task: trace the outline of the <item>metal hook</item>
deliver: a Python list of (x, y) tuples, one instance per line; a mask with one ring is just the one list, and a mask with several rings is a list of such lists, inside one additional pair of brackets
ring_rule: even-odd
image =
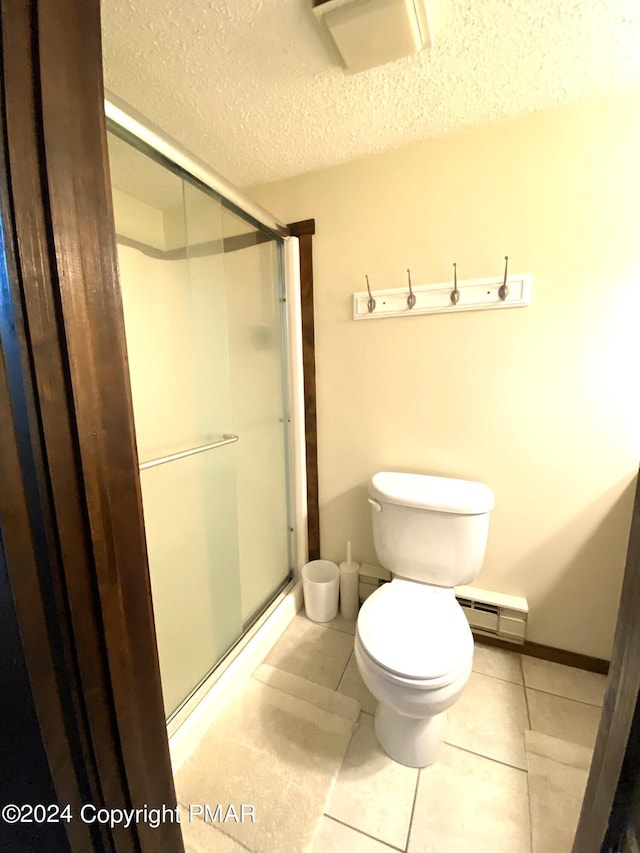
[(504, 301), (508, 295), (509, 289), (507, 283), (508, 256), (505, 256), (505, 263), (504, 278), (503, 282), (498, 291), (499, 298)]
[(459, 302), (460, 293), (457, 286), (457, 265), (454, 261), (453, 265), (454, 269), (454, 290), (450, 294), (450, 299), (453, 305), (455, 305)]
[(409, 309), (411, 309), (415, 306), (416, 302), (416, 298), (412, 290), (411, 278), (410, 269), (407, 269), (409, 290), (409, 295), (407, 298), (407, 304)]
[(366, 282), (367, 286), (368, 295), (369, 297), (367, 303), (368, 312), (372, 314), (376, 307), (376, 301), (372, 296), (370, 288), (368, 275), (365, 275)]

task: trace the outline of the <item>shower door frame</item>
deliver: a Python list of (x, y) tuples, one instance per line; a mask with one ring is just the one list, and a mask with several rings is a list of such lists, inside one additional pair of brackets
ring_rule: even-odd
[[(286, 433), (287, 471), (287, 508), (290, 527), (290, 557), (292, 578), (276, 589), (264, 607), (253, 617), (221, 659), (212, 662), (210, 670), (203, 679), (184, 699), (168, 720), (169, 736), (173, 735), (224, 670), (242, 650), (244, 638), (255, 631), (292, 590), (299, 579), (299, 571), (309, 557), (311, 529), (313, 554), (317, 549), (316, 528), (310, 525), (317, 520), (317, 481), (314, 494), (308, 492), (307, 469), (309, 458), (315, 459), (315, 440), (308, 455), (310, 436), (304, 427), (309, 426), (309, 415), (305, 391), (309, 385), (309, 369), (303, 358), (303, 319), (307, 319), (305, 335), (309, 336), (308, 317), (303, 318), (300, 275), (301, 263), (298, 238), (292, 235), (290, 228), (254, 202), (224, 178), (115, 95), (107, 91), (104, 100), (104, 109), (109, 128), (121, 129), (125, 140), (140, 142), (142, 152), (149, 148), (196, 180), (196, 184), (211, 191), (225, 202), (231, 211), (256, 224), (274, 238), (282, 246), (282, 259), (279, 268), (283, 281), (285, 298), (283, 367), (287, 384), (283, 388), (284, 415), (290, 417)], [(315, 512), (310, 512), (309, 497), (315, 505)], [(306, 246), (305, 255), (310, 256), (310, 246)]]

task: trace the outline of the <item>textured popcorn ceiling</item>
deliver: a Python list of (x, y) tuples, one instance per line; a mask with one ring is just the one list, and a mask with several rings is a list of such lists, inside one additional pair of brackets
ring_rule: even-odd
[(432, 50), (355, 75), (346, 74), (324, 40), (307, 0), (102, 0), (105, 85), (239, 186), (274, 180), (488, 122), (640, 86), (640, 0), (437, 0), (441, 21)]

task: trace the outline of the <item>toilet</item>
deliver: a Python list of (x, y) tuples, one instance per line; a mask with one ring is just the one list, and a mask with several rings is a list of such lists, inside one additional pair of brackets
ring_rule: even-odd
[(472, 670), (473, 638), (465, 616), (455, 597), (454, 586), (471, 583), (481, 569), (486, 547), (490, 513), (494, 506), (494, 495), (487, 485), (477, 482), (418, 474), (383, 472), (373, 476), (369, 490), (375, 548), (380, 561), (392, 574), (392, 581), (381, 586), (365, 600), (358, 615), (355, 642), (355, 658), (363, 680), (378, 702), (375, 719), (376, 736), (382, 748), (394, 760), (410, 767), (424, 767), (434, 762), (440, 750), (444, 713), (460, 696)]

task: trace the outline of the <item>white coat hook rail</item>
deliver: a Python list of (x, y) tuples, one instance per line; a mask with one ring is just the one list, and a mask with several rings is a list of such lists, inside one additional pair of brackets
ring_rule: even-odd
[(453, 263), (453, 289), (451, 281), (434, 284), (414, 285), (411, 270), (407, 267), (408, 296), (406, 288), (385, 289), (372, 292), (368, 274), (365, 275), (366, 291), (353, 294), (353, 318), (357, 320), (364, 319), (381, 319), (386, 317), (413, 316), (421, 314), (455, 312), (523, 307), (530, 305), (532, 278), (530, 274), (508, 274), (509, 255), (506, 255), (503, 276), (489, 278), (458, 280), (457, 263)]

